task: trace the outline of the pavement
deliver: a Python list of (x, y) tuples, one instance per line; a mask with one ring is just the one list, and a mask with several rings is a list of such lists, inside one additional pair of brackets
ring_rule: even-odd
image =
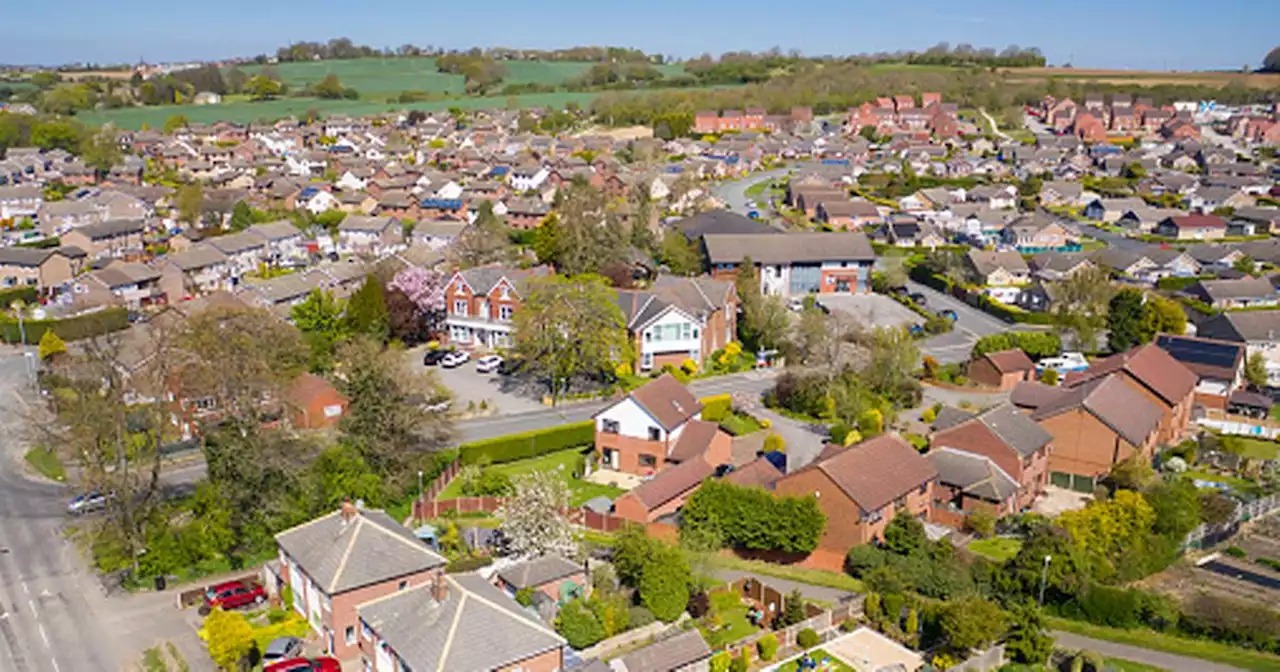
[(742, 578), (747, 577), (757, 580), (786, 594), (798, 589), (804, 597), (832, 604), (837, 604), (857, 596), (856, 593), (844, 590), (794, 581), (740, 570), (721, 568), (715, 568), (714, 573), (716, 578), (732, 583)]
[(0, 670), (7, 672), (114, 672), (138, 660), (143, 650), (168, 639), (177, 645), (193, 670), (212, 669), (192, 626), (175, 607), (173, 593), (109, 594), (101, 581), (92, 573), (64, 533), (67, 487), (28, 475), (23, 458), (34, 412), (28, 404), (31, 390), (23, 385), (22, 361), (15, 348), (0, 349)]
[(932, 356), (941, 363), (957, 363), (967, 361), (975, 343), (983, 336), (1015, 330), (1026, 330), (1026, 326), (1009, 324), (952, 296), (911, 280), (906, 285), (912, 293), (918, 292), (925, 295), (927, 309), (937, 312), (947, 308), (955, 311), (958, 318), (952, 331), (926, 339), (920, 346), (922, 355)]
[(1140, 252), (1152, 244), (1105, 230), (1090, 224), (1077, 223), (1077, 227), (1083, 234), (1101, 241), (1110, 247), (1131, 252)]
[(1117, 658), (1152, 666), (1174, 672), (1239, 672), (1241, 668), (1152, 650), (1139, 647), (1095, 639), (1061, 631), (1049, 632), (1056, 639), (1057, 648), (1094, 651), (1106, 657)]

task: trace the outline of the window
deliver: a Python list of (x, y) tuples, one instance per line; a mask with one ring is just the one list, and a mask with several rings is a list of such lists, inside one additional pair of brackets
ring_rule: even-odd
[(687, 340), (691, 338), (692, 327), (689, 323), (685, 323), (681, 325), (681, 339)]
[(661, 440), (661, 429), (657, 427), (652, 427), (652, 426), (648, 428), (648, 434), (649, 440), (653, 441), (657, 441)]
[(507, 305), (501, 305), (499, 308), (499, 319), (503, 321), (509, 321), (512, 319), (515, 307)]
[(453, 302), (453, 314), (461, 316), (468, 316), (468, 305), (466, 300), (458, 299)]
[(347, 645), (354, 645), (356, 642), (356, 631), (354, 626), (347, 626), (345, 629), (345, 640)]
[(657, 459), (655, 456), (647, 454), (638, 454), (638, 460), (640, 467), (656, 467)]
[(471, 340), (470, 330), (466, 327), (458, 326), (453, 326), (450, 330), (450, 337), (452, 341), (459, 343), (469, 343)]
[(646, 330), (643, 334), (643, 339), (646, 343), (651, 341), (652, 335), (652, 331)]
[(510, 291), (509, 286), (503, 285), (500, 290), (500, 298), (503, 300), (508, 300), (510, 297)]
[(609, 419), (602, 419), (602, 431), (606, 433), (617, 434), (620, 432), (620, 424), (618, 421)]
[(695, 339), (699, 338), (699, 331), (696, 327), (692, 329), (692, 338)]
[(652, 369), (653, 365), (653, 353), (642, 353), (641, 368), (643, 370), (648, 370)]

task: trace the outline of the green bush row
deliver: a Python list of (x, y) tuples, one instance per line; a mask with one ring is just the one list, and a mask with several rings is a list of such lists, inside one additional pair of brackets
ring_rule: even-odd
[(8, 310), (11, 305), (16, 301), (20, 301), (25, 304), (34, 303), (38, 297), (38, 292), (36, 287), (27, 285), (4, 289), (0, 289), (0, 310)]
[(479, 463), (500, 464), (539, 456), (563, 450), (592, 444), (594, 440), (594, 422), (589, 420), (581, 422), (476, 441), (459, 446), (460, 457), (462, 464), (475, 464)]
[(79, 340), (125, 329), (129, 326), (128, 311), (121, 307), (113, 307), (65, 319), (24, 320), (21, 326), (18, 321), (6, 316), (0, 320), (0, 339), (7, 343), (21, 343), (24, 328), (26, 343), (31, 344), (38, 343), (45, 332), (51, 330), (65, 341)]
[(703, 405), (703, 409), (701, 414), (701, 418), (709, 422), (720, 422), (728, 415), (732, 405), (732, 400), (730, 394), (723, 394), (705, 397), (700, 400)]
[(1168, 277), (1157, 279), (1156, 287), (1161, 290), (1172, 291), (1178, 291), (1193, 285), (1203, 279), (1211, 279), (1215, 276), (1190, 276), (1186, 277)]

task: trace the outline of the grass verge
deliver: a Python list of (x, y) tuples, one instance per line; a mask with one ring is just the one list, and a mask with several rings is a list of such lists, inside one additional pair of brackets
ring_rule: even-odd
[(717, 650), (753, 634), (759, 629), (747, 619), (748, 606), (735, 593), (721, 590), (710, 593), (709, 597), (713, 611), (720, 618), (720, 626), (714, 630), (700, 624), (699, 629), (710, 647)]
[(1280, 669), (1280, 656), (1240, 648), (1205, 640), (1189, 639), (1143, 629), (1127, 630), (1094, 625), (1057, 617), (1046, 617), (1046, 624), (1050, 629), (1059, 630), (1091, 638), (1193, 658), (1221, 663), (1259, 672), (1274, 672)]
[(65, 482), (66, 478), (65, 468), (54, 451), (42, 446), (37, 446), (26, 453), (25, 460), (38, 472), (47, 478), (60, 482)]
[(858, 593), (866, 592), (865, 585), (859, 580), (842, 573), (832, 572), (823, 570), (776, 564), (716, 554), (711, 560), (712, 564), (718, 567), (774, 577), (811, 585)]

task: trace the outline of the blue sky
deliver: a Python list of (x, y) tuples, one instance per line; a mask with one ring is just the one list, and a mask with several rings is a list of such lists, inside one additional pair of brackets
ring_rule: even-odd
[(798, 49), (807, 54), (840, 54), (925, 48), (940, 41), (1002, 48), (1010, 44), (1040, 47), (1052, 64), (1072, 63), (1078, 67), (1213, 69), (1258, 65), (1267, 51), (1280, 43), (1280, 21), (1274, 0), (990, 0), (790, 1), (740, 0), (488, 0), (464, 2), (441, 0), (224, 0), (212, 3), (177, 0), (12, 0), (0, 25), (0, 63), (129, 62), (219, 58), (269, 53), (288, 42), (346, 36), (361, 44), (392, 46), (408, 43), (456, 48), (498, 45), (531, 48), (610, 44), (684, 56), (735, 50)]

